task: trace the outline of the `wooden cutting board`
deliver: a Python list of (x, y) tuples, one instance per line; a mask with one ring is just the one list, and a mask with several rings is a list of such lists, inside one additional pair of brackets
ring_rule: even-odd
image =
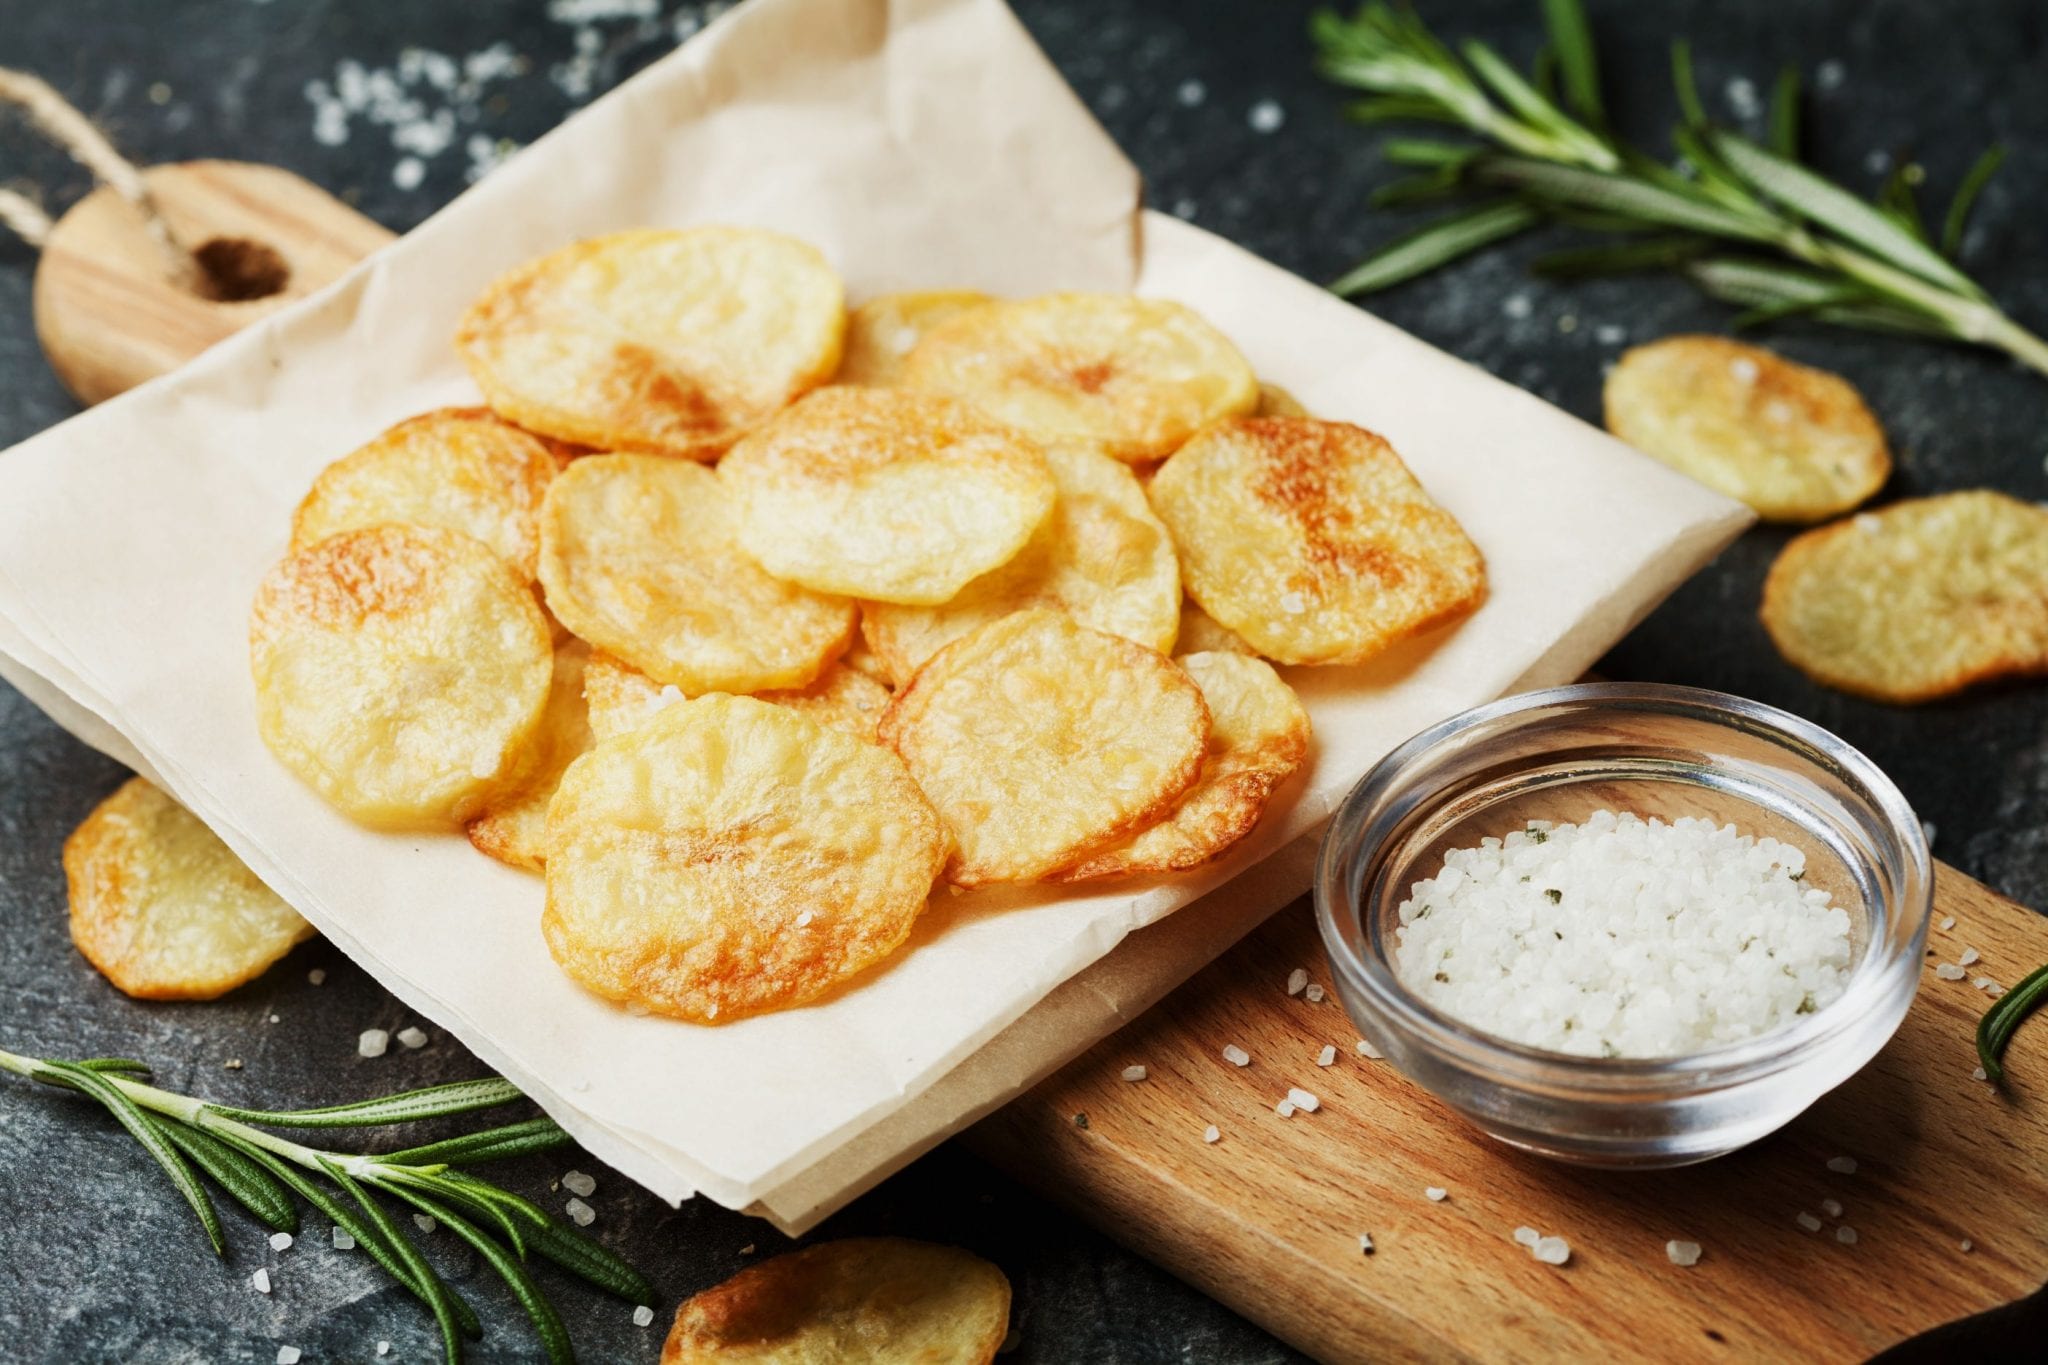
[[(1926, 983), (1897, 1038), (1871, 1065), (1782, 1133), (1731, 1158), (1667, 1173), (1581, 1172), (1495, 1145), (1382, 1063), (1361, 1057), (1340, 1005), (1284, 993), (1297, 966), (1331, 989), (1306, 901), (1285, 910), (1144, 1016), (972, 1130), (966, 1141), (1017, 1176), (1302, 1349), (1325, 1359), (1859, 1359), (1926, 1329), (2019, 1298), (2048, 1278), (2048, 1025), (2022, 1033), (2008, 1093), (1973, 1080), (1973, 1029), (1987, 998), (1967, 983), (1936, 980), (1931, 967), (1975, 946), (1984, 957), (1974, 970), (2010, 984), (2048, 957), (2048, 922), (1944, 866), (1939, 872), (1937, 917), (1955, 916), (1955, 929), (1932, 933)], [(180, 242), (218, 246), (213, 298), (169, 278), (159, 249), (130, 205), (101, 190), (64, 216), (47, 246), (36, 283), (37, 329), (59, 373), (84, 402), (97, 401), (171, 369), (242, 326), (335, 278), (391, 234), (303, 180), (273, 168), (213, 161), (150, 170), (151, 186)], [(1522, 1224), (1569, 1239), (1572, 1260), (1560, 1269), (1537, 1263), (1511, 1237)], [(1314, 1091), (1323, 1107), (1282, 1120), (1273, 1109), (1291, 1085)], [(1667, 1262), (1666, 1240), (1698, 1241), (1704, 1257), (1689, 1270)], [(1832, 1198), (1843, 1208), (1815, 1234), (1794, 1221)], [(1220, 1058), (1225, 1043), (1242, 1045), (1255, 1060), (1240, 1070)], [(1826, 1169), (1836, 1155), (1857, 1160), (1854, 1176)], [(1335, 1066), (1314, 1065), (1324, 1044), (1337, 1046)], [(1145, 1082), (1120, 1079), (1133, 1062), (1149, 1068)]]

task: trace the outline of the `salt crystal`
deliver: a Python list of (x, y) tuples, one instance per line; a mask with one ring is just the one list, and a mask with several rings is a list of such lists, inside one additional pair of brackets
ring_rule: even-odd
[(632, 1319), (636, 1326), (643, 1327), (651, 1325), (654, 1320), (654, 1312), (652, 1308), (646, 1305), (639, 1305), (633, 1310)]
[(242, 1059), (238, 1058), (229, 1058), (223, 1063), (224, 1069), (238, 1071), (244, 1068), (244, 1063)]
[(386, 1054), (391, 1036), (387, 1030), (372, 1028), (361, 1033), (358, 1042), (358, 1053), (362, 1058), (375, 1058)]
[(393, 165), (392, 180), (395, 187), (402, 190), (416, 189), (423, 181), (425, 173), (425, 165), (418, 157), (406, 156)]
[(1940, 979), (1954, 981), (1963, 979), (1967, 974), (1964, 968), (1956, 964), (1942, 963), (1935, 968), (1935, 973)]
[(300, 1348), (290, 1345), (284, 1345), (279, 1347), (275, 1357), (276, 1365), (298, 1365), (302, 1358), (302, 1354)]
[(1836, 1240), (1840, 1243), (1847, 1245), (1857, 1244), (1858, 1236), (1856, 1230), (1852, 1227), (1845, 1225), (1837, 1228), (1836, 1233)]
[(1203, 103), (1207, 94), (1206, 86), (1201, 80), (1190, 78), (1181, 83), (1176, 92), (1179, 103), (1186, 107), (1196, 107)]
[(1533, 305), (1527, 295), (1519, 294), (1510, 295), (1503, 303), (1503, 311), (1508, 317), (1516, 319), (1527, 318), (1531, 314)]
[(807, 908), (797, 915), (794, 922), (796, 926), (800, 928), (808, 926), (815, 919), (815, 911)]
[(1362, 1038), (1356, 1044), (1357, 1053), (1370, 1059), (1382, 1059), (1382, 1054), (1368, 1041)]
[(315, 968), (308, 971), (308, 980), (311, 985), (318, 986), (323, 985), (327, 974), (325, 969)]
[(1940, 922), (1940, 928), (1944, 931), (1948, 931), (1953, 930), (1957, 922), (1955, 916), (1945, 916)]
[(341, 1250), (347, 1250), (354, 1249), (357, 1244), (352, 1234), (338, 1224), (331, 1228), (331, 1243), (334, 1249)]
[(1579, 324), (1578, 318), (1574, 314), (1566, 313), (1559, 316), (1556, 323), (1557, 329), (1562, 334), (1570, 334), (1576, 331)]
[(1292, 971), (1287, 980), (1286, 989), (1289, 996), (1299, 995), (1304, 991), (1308, 983), (1308, 974), (1305, 969), (1297, 968)]
[(1516, 1228), (1513, 1233), (1513, 1238), (1517, 1243), (1527, 1247), (1534, 1247), (1541, 1237), (1537, 1229), (1525, 1225)]
[(1968, 948), (1957, 959), (1958, 965), (1965, 967), (1972, 965), (1980, 960), (1981, 954), (1974, 948)]
[(1374, 1250), (1374, 1243), (1369, 1233), (1360, 1232), (1358, 1236), (1359, 1248), (1362, 1254), (1371, 1254)]
[(1316, 1064), (1320, 1067), (1328, 1067), (1333, 1065), (1336, 1059), (1337, 1050), (1334, 1045), (1325, 1045), (1317, 1055)]
[(258, 1292), (266, 1295), (272, 1292), (272, 1287), (268, 1269), (258, 1268), (250, 1277), (251, 1286)]
[(281, 1022), (279, 1014), (272, 1013), (267, 1016), (267, 1023), (273, 1025)]
[(570, 1170), (561, 1179), (561, 1184), (573, 1194), (587, 1197), (595, 1193), (596, 1183), (592, 1176), (577, 1170)]
[(1433, 1202), (1443, 1202), (1447, 1197), (1448, 1191), (1441, 1187), (1427, 1187), (1424, 1192), (1427, 1199)]
[(290, 1248), (295, 1241), (291, 1233), (281, 1231), (272, 1234), (268, 1239), (270, 1247), (275, 1251), (281, 1252)]
[(1695, 1242), (1671, 1240), (1666, 1243), (1667, 1258), (1672, 1264), (1683, 1267), (1690, 1267), (1697, 1264), (1701, 1256), (1701, 1245)]
[(1266, 99), (1258, 102), (1250, 108), (1247, 120), (1249, 125), (1256, 133), (1273, 133), (1283, 126), (1286, 116), (1283, 107), (1274, 100)]
[(1979, 976), (1972, 978), (1971, 983), (1973, 987), (1980, 990), (1987, 991), (1996, 984), (1995, 980), (1987, 976)]
[(1755, 119), (1762, 112), (1762, 104), (1756, 85), (1746, 77), (1737, 76), (1730, 79), (1725, 87), (1730, 108), (1737, 118), (1743, 120)]
[(565, 1210), (573, 1223), (580, 1227), (588, 1227), (594, 1220), (596, 1215), (594, 1209), (580, 1198), (571, 1198), (565, 1205)]
[(1325, 997), (1324, 988), (1319, 984), (1311, 983), (1304, 988), (1304, 999), (1310, 1003), (1321, 1003)]
[(1967, 1254), (1973, 1251), (1974, 1245), (1971, 1239), (1965, 1238), (1960, 1241), (1959, 1246), (1960, 1251)]
[(1203, 1141), (1208, 1144), (1213, 1144), (1219, 1142), (1221, 1136), (1220, 1129), (1213, 1124), (1206, 1127), (1203, 1133)]
[(1810, 1232), (1818, 1232), (1822, 1226), (1822, 1220), (1811, 1213), (1802, 1211), (1797, 1215), (1795, 1220), (1800, 1227)]
[(416, 1050), (424, 1047), (429, 1040), (427, 1034), (416, 1026), (410, 1026), (396, 1033), (396, 1040), (408, 1050)]
[(744, 1256), (753, 1254), (756, 1250), (756, 1245), (752, 1243), (743, 1245), (740, 1249), (739, 1254)]
[(1822, 1201), (1821, 1206), (1823, 1214), (1829, 1218), (1840, 1218), (1843, 1212), (1843, 1205), (1837, 1200), (1830, 1198)]
[(1128, 1082), (1136, 1082), (1146, 1080), (1148, 1073), (1147, 1068), (1142, 1065), (1131, 1065), (1123, 1069), (1121, 1073), (1123, 1079)]
[(1568, 1262), (1570, 1255), (1569, 1245), (1563, 1237), (1549, 1236), (1541, 1239), (1530, 1249), (1535, 1260), (1548, 1265), (1562, 1265)]
[(1609, 324), (1600, 326), (1595, 329), (1596, 340), (1603, 345), (1618, 345), (1626, 339), (1626, 329), (1618, 325)]
[(1297, 1087), (1288, 1089), (1287, 1098), (1297, 1109), (1307, 1112), (1316, 1112), (1320, 1106), (1319, 1098), (1312, 1093)]
[(1739, 356), (1730, 361), (1729, 368), (1732, 377), (1745, 385), (1754, 383), (1760, 377), (1760, 367), (1755, 360), (1747, 356)]
[(1825, 1165), (1828, 1171), (1839, 1174), (1854, 1175), (1859, 1167), (1855, 1158), (1846, 1156), (1838, 1156), (1828, 1159)]
[(1875, 534), (1882, 529), (1882, 520), (1875, 513), (1866, 512), (1857, 514), (1853, 521), (1857, 530), (1866, 534)]
[(1276, 1104), (1275, 1111), (1281, 1118), (1291, 1118), (1295, 1111), (1295, 1105), (1289, 1100), (1283, 1099)]
[(1248, 1065), (1251, 1059), (1250, 1054), (1238, 1045), (1231, 1044), (1224, 1047), (1221, 1054), (1226, 1061), (1235, 1066), (1242, 1067)]
[(412, 1215), (412, 1220), (422, 1233), (431, 1234), (438, 1228), (437, 1220), (430, 1215), (422, 1213), (416, 1213)]
[(1846, 68), (1844, 63), (1838, 59), (1828, 59), (1819, 64), (1816, 74), (1818, 87), (1824, 91), (1833, 91), (1839, 89), (1846, 79)]
[(1988, 1075), (1985, 1069), (1981, 1065), (1972, 1069), (1972, 1079), (1980, 1081), (1984, 1081), (1988, 1079)]
[(376, 1347), (376, 1355), (381, 1357), (389, 1354), (391, 1347), (391, 1343), (387, 1340), (378, 1340)]

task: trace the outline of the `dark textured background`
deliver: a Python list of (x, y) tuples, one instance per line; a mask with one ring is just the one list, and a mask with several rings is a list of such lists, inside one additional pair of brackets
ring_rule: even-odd
[[(0, 0), (0, 62), (43, 73), (142, 163), (219, 155), (286, 165), (403, 231), (463, 188), (471, 138), (529, 140), (693, 30), (705, 6), (648, 0), (646, 15), (570, 23), (589, 2), (347, 4), (337, 0)], [(279, 1342), (301, 1345), (308, 1360), (365, 1359), (381, 1337), (402, 1361), (433, 1357), (428, 1319), (356, 1254), (331, 1251), (323, 1223), (282, 1256), (232, 1211), (230, 1262), (207, 1257), (195, 1224), (133, 1146), (86, 1106), (0, 1078), (0, 1358), (53, 1362), (272, 1361)], [(1724, 111), (1788, 60), (1839, 77), (1810, 103), (1811, 152), (1823, 167), (1860, 186), (1897, 158), (1919, 158), (1944, 191), (1985, 141), (2003, 139), (2015, 153), (1980, 208), (1969, 264), (2020, 318), (2048, 325), (2043, 183), (2048, 180), (2048, 10), (2033, 0), (1591, 0), (1621, 125), (1649, 138), (1671, 115), (1662, 44), (1675, 32), (1695, 37), (1703, 88)], [(1383, 171), (1369, 135), (1341, 121), (1342, 98), (1308, 76), (1303, 4), (1278, 0), (1020, 0), (1023, 19), (1146, 175), (1152, 200), (1313, 279), (1329, 279), (1403, 224), (1366, 204)], [(360, 1029), (408, 1023), (399, 1005), (324, 943), (307, 946), (263, 980), (213, 1005), (152, 1007), (124, 1000), (81, 962), (65, 938), (59, 845), (72, 826), (123, 775), (0, 686), (0, 1046), (58, 1055), (127, 1054), (156, 1060), (167, 1083), (237, 1103), (310, 1104), (476, 1073), (477, 1063), (437, 1030), (427, 1050), (363, 1062), (353, 1050)], [(1784, 534), (1752, 532), (1626, 640), (1603, 665), (1612, 676), (1724, 687), (1811, 716), (1876, 757), (1937, 829), (1936, 852), (2023, 902), (2048, 904), (2047, 709), (2035, 687), (1998, 688), (1908, 712), (1860, 702), (1810, 686), (1774, 655), (1753, 616), (1761, 578)], [(820, 1235), (884, 1230), (967, 1244), (1001, 1263), (1017, 1287), (1018, 1360), (1270, 1362), (1297, 1358), (1260, 1331), (947, 1147), (833, 1220)], [(1375, 301), (1383, 316), (1591, 419), (1604, 367), (1624, 345), (1677, 330), (1721, 328), (1727, 316), (1677, 283), (1633, 281), (1556, 289), (1522, 273), (1534, 244), (1491, 254)], [(1773, 343), (1857, 381), (1893, 435), (1900, 470), (1886, 497), (1981, 485), (2048, 499), (2048, 383), (1987, 354), (1793, 329)], [(525, 74), (491, 83), (414, 187), (401, 188), (389, 129), (355, 120), (344, 145), (320, 142), (307, 86), (348, 61), (389, 69), (410, 46), (461, 57), (502, 41), (528, 61)], [(768, 1228), (698, 1201), (672, 1212), (573, 1153), (502, 1168), (512, 1187), (553, 1202), (549, 1181), (576, 1164), (599, 1175), (597, 1233), (655, 1274), (670, 1303), (784, 1243)], [(65, 418), (74, 407), (40, 360), (29, 325), (30, 251), (0, 241), (0, 448)], [(551, 1278), (586, 1360), (652, 1361), (664, 1326), (632, 1328), (626, 1308)], [(1445, 31), (1484, 33), (1520, 59), (1537, 45), (1536, 0), (1425, 0), (1423, 12)], [(86, 188), (77, 169), (0, 116), (0, 179), (33, 181), (61, 208)], [(441, 1259), (494, 1325), (477, 1359), (529, 1360), (517, 1312), (464, 1252), (443, 1246)], [(1261, 132), (1251, 110), (1275, 101), (1282, 126)], [(277, 1290), (259, 1297), (246, 1277), (268, 1264)]]

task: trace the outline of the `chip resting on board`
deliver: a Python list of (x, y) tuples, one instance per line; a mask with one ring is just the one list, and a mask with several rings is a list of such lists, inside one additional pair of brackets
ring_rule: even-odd
[(812, 1000), (899, 948), (924, 906), (949, 851), (942, 825), (901, 761), (885, 749), (830, 730), (795, 709), (718, 693), (669, 706), (642, 727), (604, 741), (569, 767), (550, 806), (543, 930), (552, 955), (570, 976), (600, 996), (663, 1015), (699, 1022), (723, 1022)]
[(526, 582), (482, 543), (459, 533), (419, 526), (387, 525), (344, 532), (290, 553), (259, 586), (251, 618), (251, 656), (260, 732), (274, 754), (331, 803), (362, 824), (393, 829), (450, 829), (464, 822), (512, 778), (541, 717), (553, 669), (552, 633)]
[(969, 581), (1014, 557), (1053, 509), (1055, 486), (1038, 444), (950, 399), (896, 389), (835, 386), (811, 394), (733, 448), (717, 471), (739, 508), (741, 545), (769, 574), (819, 591), (914, 605), (945, 602)]
[(1165, 652), (1173, 649), (1182, 597), (1177, 558), (1170, 537), (1129, 467), (1085, 443), (1051, 440), (1043, 449), (1059, 493), (1054, 510), (1014, 559), (969, 583), (947, 603), (927, 608), (868, 602), (862, 612), (862, 635), (894, 679), (905, 680), (944, 644), (1014, 611), (1037, 605), (1064, 611), (1081, 623)]
[(1173, 302), (1113, 294), (1059, 293), (972, 310), (935, 327), (913, 350), (904, 380), (915, 387), (953, 395), (975, 403), (993, 416), (1042, 439), (1069, 438), (1098, 441), (1115, 457), (1135, 464), (1164, 458), (1206, 422), (1253, 412), (1261, 399), (1258, 382), (1245, 359), (1230, 341), (1192, 310)]
[(566, 766), (595, 743), (584, 694), (585, 677), (591, 650), (585, 643), (570, 636), (555, 646), (553, 675), (542, 720), (518, 765), (519, 776), (505, 791), (492, 797), (480, 815), (468, 822), (467, 835), (474, 848), (501, 862), (537, 872), (544, 865), (547, 811), (554, 790)]
[(989, 1365), (1008, 1335), (1011, 1289), (998, 1267), (964, 1250), (896, 1238), (855, 1238), (824, 1242), (753, 1265), (681, 1304), (662, 1352), (660, 1365)]
[(1200, 687), (1212, 720), (1207, 750), (1198, 781), (1158, 823), (1115, 845), (1097, 851), (1053, 878), (1061, 882), (1184, 871), (1216, 858), (1253, 830), (1275, 790), (1306, 761), (1311, 739), (1310, 717), (1294, 693), (1267, 663), (1242, 653), (1185, 654), (1178, 661)]
[(2048, 509), (1982, 489), (1906, 501), (1802, 534), (1785, 546), (1766, 578), (1761, 616), (1777, 648), (1788, 661), (1821, 683), (1879, 700), (1904, 703), (1931, 700), (1993, 677), (2048, 674)]
[(479, 408), (436, 410), (403, 421), (326, 467), (295, 511), (291, 544), (298, 549), (345, 530), (390, 523), (427, 525), (464, 533), (488, 546), (529, 581), (534, 577), (538, 552), (538, 514), (544, 494), (560, 465), (549, 444)]
[(947, 875), (958, 885), (1035, 881), (1161, 817), (1196, 780), (1205, 750), (1210, 720), (1199, 689), (1183, 670), (1157, 651), (1080, 625), (1064, 614), (1036, 608), (1012, 614), (952, 643), (932, 658), (894, 699), (880, 726), (881, 740), (899, 752), (951, 831), (958, 849)]
[[(890, 700), (890, 691), (881, 682), (842, 663), (835, 663), (806, 688), (769, 690), (754, 694), (758, 700), (789, 707), (809, 715), (817, 722), (853, 737), (873, 743), (879, 718)], [(668, 706), (686, 699), (680, 689), (656, 682), (613, 657), (599, 652), (592, 658), (584, 681), (590, 724), (600, 740), (641, 727)]]
[(82, 822), (64, 844), (63, 863), (69, 889), (71, 937), (80, 952), (122, 992), (140, 999), (211, 1000), (256, 977), (315, 930), (267, 887), (202, 822), (150, 782), (136, 776), (117, 789)]
[(464, 316), (455, 339), (458, 352), (493, 410), (533, 431), (594, 448), (713, 459), (744, 431), (833, 374), (840, 362), (846, 320), (842, 285), (822, 255), (804, 242), (762, 229), (711, 226), (677, 230), (633, 230), (586, 240), (518, 266), (492, 283)]
[(1747, 503), (1768, 521), (1812, 523), (1850, 510), (1876, 493), (1889, 476), (1892, 462), (1883, 430), (1854, 387), (1834, 374), (1793, 363), (1766, 349), (1717, 337), (1692, 335), (1667, 338), (1626, 351), (1605, 382), (1606, 425), (1617, 437), (1717, 491)]
[(1256, 653), (1242, 638), (1218, 624), (1190, 599), (1183, 600), (1175, 648), (1182, 654), (1225, 652), (1252, 655)]
[(991, 296), (975, 291), (948, 291), (905, 292), (880, 296), (855, 308), (849, 316), (844, 355), (836, 383), (891, 387), (901, 382), (908, 356), (926, 331), (957, 314), (992, 303)]
[(822, 596), (764, 573), (739, 549), (736, 509), (720, 478), (704, 465), (624, 453), (580, 458), (555, 480), (543, 505), (540, 574), (550, 609), (572, 633), (661, 682), (676, 684), (686, 695), (807, 685), (846, 648), (857, 626), (856, 606), (846, 598)]
[(1196, 436), (1162, 467), (1148, 490), (1153, 504), (1174, 535), (1188, 593), (1214, 620), (1270, 659), (1287, 664), (1361, 663), (1399, 641), (1471, 612), (1485, 596), (1485, 572), (1481, 555), (1452, 516), (1434, 503), (1385, 440), (1351, 424), (1300, 418), (1260, 418), (1218, 423)]

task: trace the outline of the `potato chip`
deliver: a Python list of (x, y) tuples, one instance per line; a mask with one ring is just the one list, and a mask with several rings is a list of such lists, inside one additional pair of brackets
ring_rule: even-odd
[(1765, 349), (1711, 336), (1675, 336), (1626, 351), (1605, 384), (1606, 426), (1625, 442), (1718, 491), (1747, 503), (1768, 521), (1810, 523), (1845, 512), (1874, 495), (1890, 475), (1891, 459), (1882, 429), (1854, 387), (1836, 375), (1793, 363)]
[(1177, 303), (1112, 294), (1061, 293), (974, 309), (935, 327), (913, 350), (904, 379), (912, 386), (968, 399), (995, 417), (1042, 439), (1074, 438), (1101, 442), (1114, 457), (1133, 463), (1162, 459), (1211, 420), (1251, 413), (1259, 403), (1259, 385), (1246, 361), (1228, 339), (1191, 310)]
[(681, 1304), (662, 1352), (660, 1365), (989, 1365), (1007, 1336), (1011, 1294), (1008, 1280), (996, 1266), (963, 1250), (896, 1238), (854, 1238), (821, 1243), (753, 1265)]
[(1256, 415), (1263, 417), (1307, 417), (1312, 416), (1288, 390), (1276, 385), (1261, 383), (1259, 387), (1259, 401)]
[(123, 784), (83, 821), (63, 845), (63, 864), (68, 882), (71, 936), (80, 953), (122, 992), (137, 998), (161, 1000), (211, 1000), (258, 976), (315, 930), (267, 887), (202, 822), (145, 779), (136, 777)]
[(402, 422), (325, 468), (294, 513), (292, 547), (302, 548), (344, 530), (391, 523), (427, 525), (464, 533), (488, 546), (530, 582), (534, 578), (538, 550), (538, 513), (545, 491), (560, 467), (551, 445), (479, 408), (427, 412)]
[(865, 638), (865, 613), (862, 614), (863, 627), (839, 662), (845, 666), (861, 673), (886, 686), (893, 686), (893, 680), (886, 666), (881, 659), (867, 644)]
[(740, 434), (834, 373), (840, 361), (845, 325), (843, 287), (823, 257), (805, 242), (761, 229), (708, 226), (681, 230), (635, 230), (587, 240), (525, 263), (496, 280), (470, 308), (459, 326), (455, 347), (494, 411), (534, 431), (596, 449), (714, 458)]
[(720, 1022), (808, 1002), (889, 955), (906, 939), (945, 862), (948, 844), (940, 821), (895, 754), (828, 729), (791, 708), (720, 694), (674, 704), (637, 729), (602, 742), (566, 770), (550, 808), (543, 931), (552, 954), (568, 974), (598, 995), (684, 1020)]
[(1784, 547), (1766, 579), (1760, 616), (1783, 657), (1819, 682), (1860, 695), (1901, 704), (1929, 700), (1999, 676), (2048, 674), (2048, 510), (1993, 491), (1978, 490), (1906, 501), (1799, 535)]
[(1089, 444), (1059, 441), (1046, 443), (1045, 455), (1059, 493), (1054, 510), (1017, 557), (967, 584), (951, 601), (931, 608), (868, 602), (862, 609), (862, 634), (894, 680), (906, 680), (943, 645), (1013, 611), (1037, 605), (1064, 611), (1083, 624), (1165, 652), (1173, 649), (1181, 598), (1178, 562), (1169, 536), (1130, 469)]
[(542, 720), (519, 766), (520, 775), (515, 784), (491, 799), (482, 814), (469, 822), (466, 833), (472, 845), (487, 856), (516, 867), (538, 871), (544, 866), (547, 810), (555, 788), (569, 763), (593, 746), (595, 740), (584, 696), (585, 676), (591, 652), (585, 643), (570, 636), (556, 644), (552, 679)]
[(1434, 503), (1388, 444), (1374, 433), (1348, 424), (1297, 418), (1260, 418), (1219, 423), (1199, 434), (1161, 468), (1148, 491), (1176, 542), (1188, 592), (1210, 616), (1271, 660), (1292, 664), (1359, 663), (1394, 643), (1471, 612), (1485, 594), (1484, 560), (1452, 516)]
[[(890, 699), (890, 690), (877, 680), (837, 662), (807, 688), (764, 691), (755, 695), (757, 699), (801, 711), (821, 724), (858, 739), (875, 742), (877, 724)], [(594, 655), (583, 681), (591, 726), (600, 740), (641, 727), (670, 705), (686, 699), (679, 688), (660, 684), (613, 657), (600, 652)]]
[(856, 607), (847, 599), (821, 596), (770, 576), (748, 560), (737, 545), (737, 510), (718, 477), (702, 465), (628, 454), (584, 457), (558, 476), (543, 505), (540, 574), (551, 610), (574, 634), (662, 683), (675, 683), (686, 695), (807, 685), (845, 649), (857, 625)]
[(527, 585), (482, 543), (460, 533), (419, 526), (388, 525), (346, 531), (290, 554), (267, 575), (257, 593), (251, 620), (251, 651), (259, 728), (272, 753), (333, 805), (364, 825), (394, 829), (454, 828), (512, 778), (541, 718), (552, 671), (552, 634)]
[(1255, 656), (1256, 651), (1240, 637), (1219, 624), (1190, 599), (1183, 600), (1175, 648), (1182, 654), (1225, 652)]
[(929, 291), (883, 295), (858, 306), (849, 316), (843, 360), (835, 383), (890, 387), (901, 383), (909, 354), (924, 334), (936, 325), (960, 313), (993, 302), (991, 296), (973, 291)]
[(1083, 626), (1061, 613), (1035, 608), (1000, 619), (945, 647), (895, 696), (880, 725), (881, 740), (899, 752), (951, 831), (958, 848), (947, 874), (958, 885), (1036, 880), (1158, 819), (1193, 784), (1200, 771), (1210, 720), (1199, 689), (1184, 671), (1156, 651)]
[(1312, 734), (1308, 714), (1294, 693), (1266, 662), (1239, 653), (1195, 653), (1177, 660), (1200, 687), (1212, 719), (1207, 749), (1198, 781), (1159, 822), (1118, 844), (1096, 851), (1052, 879), (1067, 882), (1184, 871), (1216, 858), (1254, 829), (1273, 793), (1306, 759)]
[(1055, 499), (1055, 485), (1037, 444), (949, 399), (899, 390), (835, 386), (809, 395), (731, 451), (717, 470), (740, 510), (740, 544), (768, 573), (818, 591), (914, 605), (945, 602), (969, 581), (1012, 558), (1049, 514)]

